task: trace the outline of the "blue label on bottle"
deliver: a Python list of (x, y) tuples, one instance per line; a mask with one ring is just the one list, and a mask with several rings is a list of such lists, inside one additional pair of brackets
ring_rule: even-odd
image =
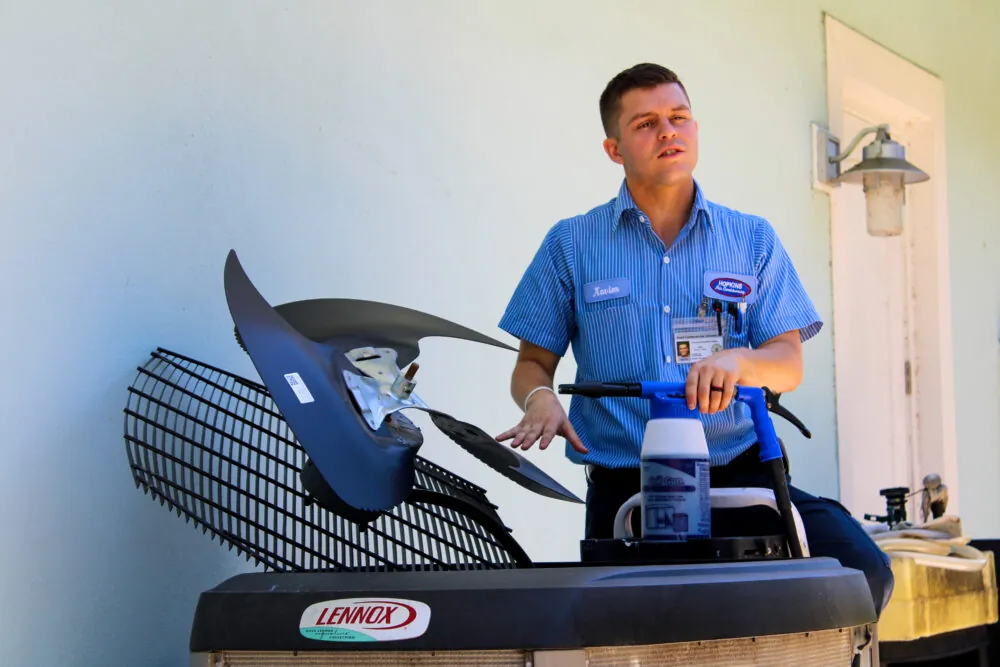
[(681, 541), (710, 538), (711, 501), (710, 490), (709, 463), (708, 459), (656, 457), (643, 459), (641, 463), (643, 538)]

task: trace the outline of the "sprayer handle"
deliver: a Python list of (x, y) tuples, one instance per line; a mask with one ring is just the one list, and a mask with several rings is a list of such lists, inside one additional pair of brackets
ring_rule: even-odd
[[(736, 385), (733, 400), (746, 403), (749, 407), (760, 450), (760, 461), (765, 462), (784, 457), (768, 410), (766, 398), (762, 388)], [(643, 382), (641, 395), (656, 400), (685, 401), (686, 383), (680, 382)]]
[(638, 383), (616, 383), (594, 382), (583, 382), (585, 383), (565, 384), (559, 385), (558, 390), (560, 394), (571, 394), (595, 398), (613, 396), (641, 396), (642, 385)]
[(744, 402), (748, 405), (758, 442), (761, 462), (766, 462), (776, 459), (782, 459), (783, 455), (774, 426), (769, 414), (763, 388), (738, 386), (734, 399)]
[[(686, 382), (669, 382), (651, 381), (638, 383), (618, 383), (590, 382), (559, 385), (559, 394), (574, 394), (589, 397), (628, 396), (642, 397), (663, 402), (686, 402)], [(761, 388), (736, 385), (733, 400), (744, 402), (749, 407), (760, 451), (760, 461), (765, 462), (784, 457), (768, 409), (764, 392)]]

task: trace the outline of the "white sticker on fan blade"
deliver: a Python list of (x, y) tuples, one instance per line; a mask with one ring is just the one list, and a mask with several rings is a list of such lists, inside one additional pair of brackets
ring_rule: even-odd
[(314, 402), (314, 398), (303, 381), (298, 373), (291, 373), (283, 375), (298, 399), (302, 404)]

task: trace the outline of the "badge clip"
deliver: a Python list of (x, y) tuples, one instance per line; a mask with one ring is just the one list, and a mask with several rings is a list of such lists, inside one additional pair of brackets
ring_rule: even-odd
[(722, 322), (722, 306), (721, 301), (717, 300), (713, 300), (713, 310), (716, 314), (716, 318), (718, 333), (719, 337), (723, 335)]
[(744, 300), (739, 303), (729, 302), (727, 308), (727, 312), (734, 320), (735, 333), (740, 336), (743, 332), (745, 321), (746, 304)]

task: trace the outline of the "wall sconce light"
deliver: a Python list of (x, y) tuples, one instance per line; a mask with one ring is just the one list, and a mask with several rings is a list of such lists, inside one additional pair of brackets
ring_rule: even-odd
[[(862, 184), (866, 200), (868, 234), (875, 236), (898, 236), (903, 230), (904, 185), (927, 181), (930, 176), (905, 160), (905, 147), (891, 139), (888, 124), (883, 124), (863, 129), (851, 142), (846, 150), (840, 153), (840, 140), (824, 128), (813, 123), (814, 149), (814, 185), (828, 192), (843, 183)], [(873, 142), (863, 148), (862, 160), (846, 172), (841, 173), (841, 162), (851, 154), (863, 138), (873, 132), (877, 134)]]

